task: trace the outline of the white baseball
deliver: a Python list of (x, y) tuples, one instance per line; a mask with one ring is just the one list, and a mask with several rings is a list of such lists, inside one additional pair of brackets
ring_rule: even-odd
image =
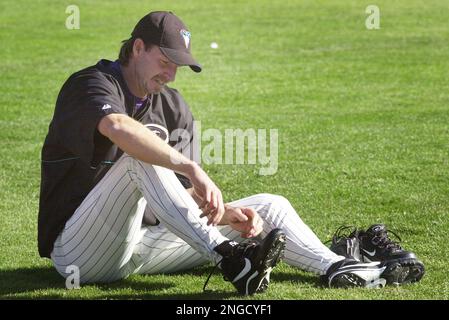
[(218, 44), (216, 42), (212, 42), (210, 45), (211, 48), (213, 49), (217, 49), (218, 48)]

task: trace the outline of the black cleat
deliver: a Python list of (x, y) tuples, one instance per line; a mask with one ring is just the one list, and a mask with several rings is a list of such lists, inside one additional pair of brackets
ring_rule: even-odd
[(249, 295), (265, 291), (268, 287), (270, 274), (272, 270), (282, 258), (285, 246), (286, 235), (279, 229), (274, 229), (259, 243), (253, 240), (251, 240), (240, 243), (229, 241), (219, 245), (215, 249), (223, 258), (220, 265), (224, 278), (232, 283), (240, 294)]
[(346, 236), (342, 233), (352, 227), (340, 227), (333, 236), (332, 243), (330, 249), (337, 254), (353, 259), (364, 262), (381, 262), (387, 269), (385, 278), (388, 284), (399, 285), (419, 281), (425, 273), (424, 265), (418, 259), (414, 253), (405, 250), (396, 242), (390, 239), (388, 232), (394, 235), (400, 241), (402, 240), (392, 231), (387, 229), (385, 225), (381, 224), (376, 224), (371, 226), (365, 231), (353, 228), (351, 233)]
[(389, 270), (386, 266), (382, 266), (380, 262), (364, 263), (360, 263), (359, 261), (351, 259), (344, 259), (332, 265), (328, 270), (325, 276), (322, 277), (322, 281), (323, 279), (329, 287), (340, 288), (358, 287), (375, 288), (383, 288), (387, 282), (386, 276), (387, 278)]
[[(359, 231), (358, 238), (360, 242), (360, 254), (364, 262), (374, 261), (391, 262), (396, 262), (400, 264), (402, 271), (395, 280), (393, 277), (389, 282), (397, 285), (407, 283), (419, 281), (423, 276), (425, 272), (424, 266), (422, 262), (418, 260), (417, 256), (412, 252), (404, 250), (399, 244), (401, 240), (399, 236), (382, 224), (376, 224), (371, 226), (365, 231)], [(393, 241), (388, 234), (389, 232), (397, 238), (398, 242)]]
[[(332, 244), (331, 242), (330, 250), (339, 255), (343, 256), (347, 258), (352, 259), (359, 261), (363, 261), (360, 255), (360, 242), (358, 238), (359, 231), (356, 227), (350, 226), (342, 226), (337, 229), (332, 238)], [(349, 234), (344, 232), (348, 230), (352, 230)]]

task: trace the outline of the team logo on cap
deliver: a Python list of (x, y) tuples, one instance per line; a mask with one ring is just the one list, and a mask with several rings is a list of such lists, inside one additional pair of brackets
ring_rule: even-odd
[(189, 46), (189, 45), (191, 34), (190, 32), (184, 29), (181, 29), (180, 32), (181, 36), (183, 37), (186, 48), (190, 47)]

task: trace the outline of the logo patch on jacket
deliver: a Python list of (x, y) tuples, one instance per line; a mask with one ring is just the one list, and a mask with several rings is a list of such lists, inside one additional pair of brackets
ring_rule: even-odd
[(169, 142), (169, 134), (167, 128), (157, 124), (145, 124), (145, 126), (167, 143)]

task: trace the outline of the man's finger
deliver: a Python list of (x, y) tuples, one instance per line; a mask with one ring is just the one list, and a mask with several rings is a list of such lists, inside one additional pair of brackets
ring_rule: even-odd
[(211, 192), (210, 196), (210, 200), (207, 207), (208, 207), (208, 209), (212, 211), (216, 209), (217, 207), (217, 203), (216, 194), (215, 196), (214, 192)]
[(201, 218), (205, 217), (210, 215), (211, 211), (209, 210), (205, 210), (203, 209), (201, 214), (200, 217)]
[(257, 214), (257, 212), (252, 208), (248, 208), (245, 207), (241, 208), (242, 212), (247, 216), (250, 218), (254, 218)]
[(215, 226), (217, 226), (221, 220), (222, 216), (222, 213), (220, 209), (218, 196), (216, 196), (215, 201), (216, 206), (215, 207), (213, 213), (212, 225)]
[(220, 190), (218, 190), (219, 199), (219, 203), (220, 207), (224, 214), (225, 209), (224, 206), (224, 202), (222, 194)]
[(204, 210), (205, 207), (208, 203), (209, 202), (205, 199), (204, 198), (199, 206), (199, 208), (203, 210), (204, 212), (203, 208)]
[(233, 208), (232, 213), (232, 218), (234, 222), (243, 222), (248, 221), (248, 216), (244, 214), (240, 208)]
[(212, 225), (214, 226), (218, 224), (217, 219), (217, 200), (215, 192), (212, 192), (210, 198), (211, 200), (207, 207), (207, 209), (209, 213), (210, 217), (209, 215), (208, 225)]
[(204, 206), (208, 208), (209, 208), (210, 204), (212, 200), (212, 192), (208, 189), (207, 189), (205, 194), (204, 201)]
[(247, 233), (242, 233), (241, 236), (243, 238), (251, 238), (255, 236), (256, 236), (254, 232), (251, 232)]

